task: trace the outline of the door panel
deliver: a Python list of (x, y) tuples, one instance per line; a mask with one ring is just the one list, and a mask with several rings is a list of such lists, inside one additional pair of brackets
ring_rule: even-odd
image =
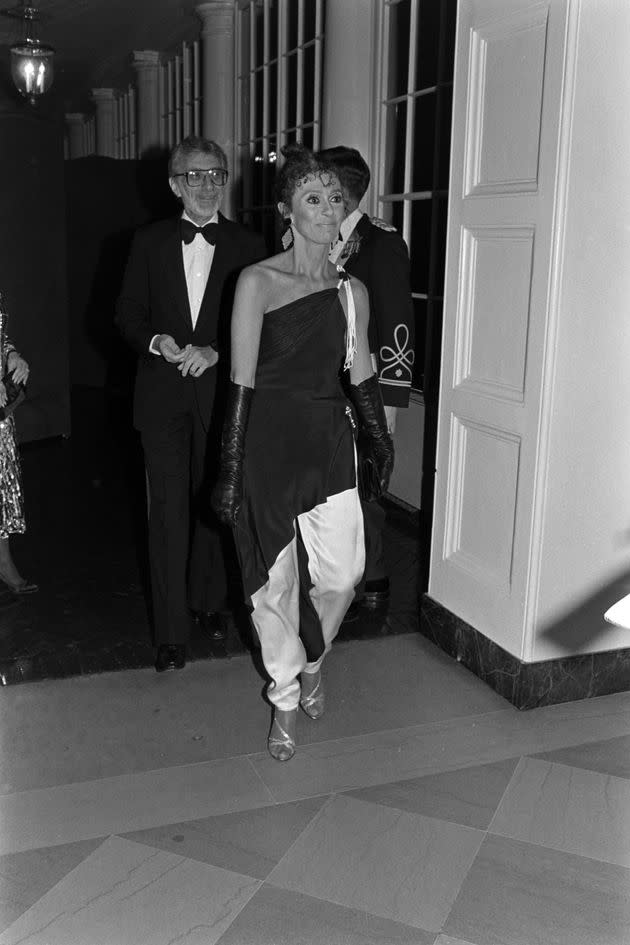
[(458, 6), (442, 361), (438, 427), (437, 468), (429, 595), (515, 655), (523, 657), (532, 536), (544, 356), (547, 333), (550, 266), (566, 22), (566, 0), (462, 0)]

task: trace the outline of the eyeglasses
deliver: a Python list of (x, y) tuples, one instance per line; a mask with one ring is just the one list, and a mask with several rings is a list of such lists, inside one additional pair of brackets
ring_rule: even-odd
[(223, 168), (212, 168), (205, 170), (199, 170), (195, 169), (172, 175), (174, 177), (185, 177), (187, 185), (192, 188), (201, 186), (203, 181), (208, 179), (216, 186), (222, 187), (226, 184), (228, 177), (228, 171)]

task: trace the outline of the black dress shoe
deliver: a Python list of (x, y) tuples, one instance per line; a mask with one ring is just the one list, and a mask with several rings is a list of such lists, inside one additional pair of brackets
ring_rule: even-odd
[(163, 672), (169, 670), (183, 669), (186, 662), (186, 651), (184, 645), (162, 644), (158, 648), (155, 666), (156, 672)]
[(227, 636), (227, 622), (225, 616), (217, 612), (212, 613), (197, 613), (197, 619), (198, 623), (206, 636), (213, 642), (221, 642), (225, 640)]
[(390, 583), (388, 577), (378, 579), (365, 582), (364, 595), (361, 602), (363, 607), (372, 610), (380, 609), (388, 604), (390, 596)]

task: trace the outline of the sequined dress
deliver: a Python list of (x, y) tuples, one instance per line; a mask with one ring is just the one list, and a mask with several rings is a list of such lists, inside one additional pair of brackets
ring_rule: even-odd
[(346, 342), (346, 318), (339, 296), (339, 286), (313, 293), (265, 314), (261, 335), (254, 394), (245, 443), (243, 502), (234, 534), (241, 565), (244, 590), (247, 599), (266, 583), (271, 568), (279, 554), (293, 539), (297, 517), (356, 484), (353, 435), (341, 382), (341, 372)]
[[(0, 539), (8, 538), (10, 534), (24, 533), (25, 527), (20, 461), (16, 446), (14, 418), (11, 416), (0, 422)], [(0, 377), (4, 376), (8, 354), (14, 349), (7, 336), (7, 315), (3, 300), (0, 293)]]

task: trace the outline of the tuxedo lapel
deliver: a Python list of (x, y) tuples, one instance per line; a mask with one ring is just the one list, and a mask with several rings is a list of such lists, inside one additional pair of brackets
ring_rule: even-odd
[(192, 328), (192, 322), (182, 254), (182, 247), (179, 224), (179, 217), (175, 221), (171, 232), (161, 247), (161, 261), (171, 294), (176, 304), (177, 309), (188, 328)]

